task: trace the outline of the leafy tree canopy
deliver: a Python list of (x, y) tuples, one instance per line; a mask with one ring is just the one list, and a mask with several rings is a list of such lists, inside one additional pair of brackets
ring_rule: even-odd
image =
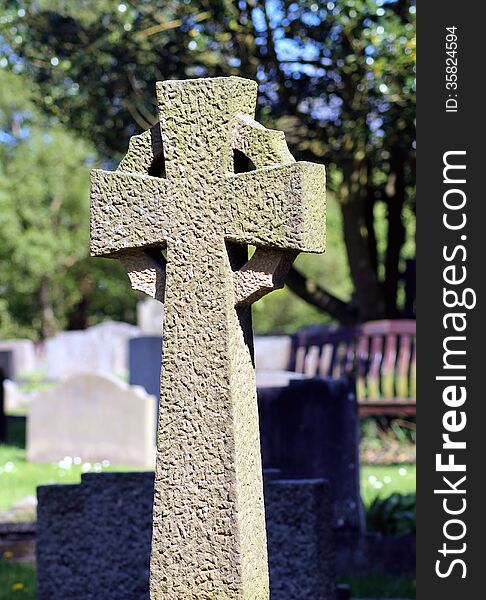
[[(100, 306), (96, 296), (105, 295), (114, 317), (133, 314), (133, 296), (119, 269), (110, 275), (105, 266), (87, 258), (89, 229), (89, 169), (95, 156), (85, 142), (77, 139), (60, 124), (46, 122), (46, 118), (40, 115), (30, 97), (25, 79), (0, 70), (0, 237), (2, 241), (0, 248), (0, 333), (1, 337), (22, 336), (37, 338), (51, 334), (60, 328), (72, 325), (81, 301), (90, 301), (92, 320), (107, 314), (106, 307)], [(115, 301), (123, 288), (124, 292), (123, 302)]]
[(415, 6), (411, 0), (337, 0), (323, 3), (312, 0), (200, 0), (138, 1), (80, 0), (76, 2), (57, 0), (15, 1), (0, 0), (4, 8), (0, 31), (5, 41), (0, 66), (25, 73), (35, 82), (35, 104), (79, 136), (93, 142), (99, 154), (112, 161), (126, 151), (128, 137), (156, 122), (154, 82), (169, 78), (238, 75), (256, 78), (260, 82), (259, 118), (264, 124), (285, 130), (291, 149), (298, 158), (321, 161), (328, 165), (329, 186), (340, 206), (342, 229), (354, 291), (350, 302), (345, 289), (331, 288), (323, 277), (325, 269), (314, 269), (303, 260), (299, 270), (306, 269), (307, 279), (295, 270), (288, 281), (294, 291), (341, 322), (400, 315), (399, 275), (405, 258), (414, 256), (415, 102)]

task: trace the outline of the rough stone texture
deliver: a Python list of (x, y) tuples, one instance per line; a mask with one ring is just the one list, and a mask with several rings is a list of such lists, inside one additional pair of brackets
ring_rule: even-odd
[[(154, 478), (152, 473), (102, 473), (83, 475), (81, 485), (41, 486), (38, 490), (37, 588), (39, 600), (97, 600), (107, 598), (111, 600), (149, 600), (149, 572), (152, 518), (152, 503)], [(329, 498), (327, 485), (319, 481), (278, 481), (278, 472), (265, 479), (265, 494), (270, 572), (270, 597), (275, 600), (334, 600), (334, 565), (329, 539)]]
[[(280, 387), (288, 384), (289, 380), (305, 378), (303, 374), (283, 370), (288, 365), (291, 349), (291, 336), (255, 336), (254, 341), (254, 347), (257, 387)], [(160, 394), (160, 377), (162, 353), (162, 336), (156, 335), (143, 335), (129, 340), (129, 384), (134, 385), (141, 385), (149, 394), (153, 394), (158, 398)], [(161, 320), (161, 312), (156, 319)]]
[(126, 375), (128, 368), (128, 340), (139, 335), (138, 327), (126, 323), (110, 322), (105, 322), (82, 331), (66, 331), (46, 340), (44, 351), (45, 370), (48, 377), (54, 379), (62, 379), (74, 374), (84, 372), (107, 374)]
[(272, 583), (271, 600), (334, 600), (336, 594), (331, 519), (331, 504), (329, 496), (329, 485), (323, 480), (271, 480), (265, 487), (268, 545), (275, 552), (269, 552), (269, 565), (270, 579)]
[(151, 532), (153, 473), (120, 474), (116, 473), (82, 475), (82, 485), (67, 485), (43, 486), (38, 488), (37, 532), (37, 600), (100, 600), (105, 598), (112, 600), (140, 600), (149, 598), (149, 564)]
[[(292, 161), (281, 134), (270, 133), (253, 121), (257, 91), (257, 83), (234, 77), (157, 83), (160, 125), (132, 141), (129, 152), (116, 172), (93, 171), (91, 187), (91, 254), (119, 258), (128, 264), (132, 285), (165, 301), (165, 316), (153, 529), (151, 599), (264, 599), (269, 598), (261, 466), (249, 304), (282, 282), (283, 273), (299, 251), (320, 252), (324, 251), (325, 179), (324, 166)], [(246, 173), (236, 152), (245, 151), (257, 170)], [(250, 266), (246, 244), (258, 246)]]
[(153, 467), (155, 455), (155, 421), (156, 417), (155, 398), (149, 395), (140, 387), (131, 387), (125, 383), (112, 377), (87, 374), (79, 374), (71, 377), (52, 389), (39, 393), (31, 403), (27, 425), (27, 456), (29, 461), (38, 463), (62, 460), (65, 456), (78, 457), (90, 462), (100, 462), (107, 460), (116, 465), (130, 465), (149, 468)]
[(333, 528), (336, 533), (349, 531), (351, 535), (359, 535), (364, 529), (364, 516), (360, 493), (359, 470), (359, 422), (354, 382), (345, 378), (337, 379), (320, 378), (291, 380), (282, 387), (258, 387), (263, 464), (264, 468), (278, 468), (283, 478), (325, 478), (331, 485)]

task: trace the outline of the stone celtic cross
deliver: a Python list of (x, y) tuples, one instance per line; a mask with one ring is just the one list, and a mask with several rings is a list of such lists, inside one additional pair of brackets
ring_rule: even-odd
[[(91, 254), (121, 259), (134, 287), (166, 303), (155, 485), (151, 570), (151, 599), (264, 600), (269, 596), (261, 464), (252, 341), (250, 304), (281, 285), (298, 252), (324, 252), (325, 174), (323, 165), (295, 161), (287, 149), (283, 133), (268, 130), (253, 120), (256, 103), (257, 83), (234, 77), (160, 82), (157, 86), (160, 122), (150, 130), (131, 139), (128, 153), (115, 172), (93, 171), (91, 181)], [(248, 260), (248, 243), (257, 248)]]

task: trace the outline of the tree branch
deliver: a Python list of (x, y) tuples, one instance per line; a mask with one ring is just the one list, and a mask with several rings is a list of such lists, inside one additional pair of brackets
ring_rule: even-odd
[(295, 267), (292, 267), (287, 275), (286, 283), (290, 290), (303, 300), (325, 312), (340, 323), (344, 325), (352, 325), (358, 323), (358, 312), (356, 308), (334, 296), (321, 287), (314, 283), (309, 282)]

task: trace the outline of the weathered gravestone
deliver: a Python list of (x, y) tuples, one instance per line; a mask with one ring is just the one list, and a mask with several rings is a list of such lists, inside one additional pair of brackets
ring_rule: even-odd
[(142, 387), (131, 386), (113, 377), (96, 374), (84, 373), (71, 376), (53, 388), (39, 392), (30, 403), (27, 424), (27, 456), (29, 461), (41, 463), (61, 460), (65, 457), (79, 457), (84, 461), (96, 463), (106, 460), (115, 465), (130, 465), (138, 467), (153, 468), (155, 456), (155, 433), (156, 416), (155, 397), (148, 395)]
[(137, 307), (137, 324), (142, 336), (160, 336), (163, 330), (164, 314), (163, 304), (151, 297), (145, 297), (143, 301), (138, 302)]
[(277, 468), (282, 478), (291, 479), (327, 479), (331, 485), (332, 513), (332, 524), (336, 537), (345, 535), (351, 539), (356, 538), (364, 531), (364, 516), (360, 492), (359, 469), (359, 420), (354, 380), (345, 377), (339, 378), (317, 377), (313, 378), (294, 379), (281, 386), (275, 381), (260, 381), (259, 394), (259, 411), (263, 464), (264, 469)]
[[(52, 485), (38, 487), (37, 533), (36, 552), (37, 600), (105, 600), (149, 600), (149, 575), (154, 479), (154, 473), (110, 473), (86, 474), (79, 485)], [(335, 558), (332, 552), (329, 484), (322, 480), (278, 480), (278, 473), (267, 473), (264, 482), (270, 581), (270, 596), (272, 600), (335, 600)], [(200, 597), (206, 599), (221, 598), (221, 595), (205, 594), (201, 590)], [(171, 594), (164, 594), (164, 598), (177, 597)]]
[(130, 339), (140, 335), (140, 330), (135, 326), (127, 323), (107, 321), (79, 331), (64, 331), (51, 338), (47, 339), (44, 344), (44, 365), (46, 376), (50, 379), (63, 379), (72, 375), (85, 372), (113, 375), (126, 375), (128, 371), (128, 344)]
[[(131, 139), (129, 151), (116, 172), (93, 171), (91, 185), (91, 254), (121, 259), (135, 288), (165, 302), (165, 314), (157, 460), (156, 464), (151, 564), (151, 598), (195, 598), (268, 599), (268, 575), (258, 421), (252, 347), (250, 304), (282, 284), (285, 274), (298, 253), (324, 251), (325, 174), (323, 165), (295, 162), (288, 150), (282, 133), (267, 130), (253, 120), (258, 84), (248, 80), (233, 77), (157, 83), (160, 123), (147, 132)], [(248, 261), (248, 243), (257, 247)]]
[(17, 380), (21, 376), (32, 372), (39, 368), (38, 359), (35, 345), (31, 340), (23, 339), (16, 339), (14, 340), (0, 340), (0, 352), (13, 352), (13, 361), (11, 366), (12, 370), (8, 377), (9, 380)]

